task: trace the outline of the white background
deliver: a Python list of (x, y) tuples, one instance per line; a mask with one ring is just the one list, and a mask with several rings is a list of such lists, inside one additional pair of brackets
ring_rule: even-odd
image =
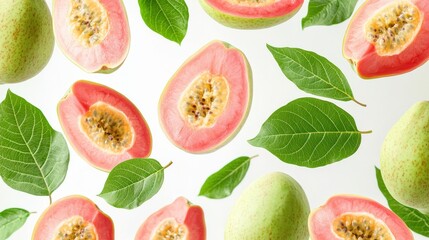
[[(62, 131), (57, 118), (56, 104), (77, 79), (86, 79), (107, 85), (126, 95), (140, 110), (149, 124), (153, 139), (153, 150), (151, 156), (164, 164), (173, 161), (173, 165), (165, 171), (165, 182), (157, 195), (136, 209), (128, 210), (114, 208), (95, 195), (101, 192), (107, 174), (92, 167), (79, 157), (70, 146), (71, 154), (69, 168), (65, 181), (53, 194), (54, 201), (71, 194), (81, 194), (90, 198), (105, 212), (111, 216), (115, 224), (116, 238), (122, 240), (132, 239), (141, 223), (152, 213), (182, 195), (204, 208), (209, 240), (222, 240), (224, 227), (230, 209), (244, 188), (259, 177), (274, 171), (285, 172), (297, 180), (306, 192), (312, 209), (324, 204), (329, 197), (340, 193), (356, 194), (375, 199), (386, 206), (386, 201), (378, 189), (376, 182), (374, 167), (379, 164), (379, 151), (387, 131), (413, 103), (429, 99), (429, 68), (427, 64), (409, 73), (398, 76), (371, 80), (360, 79), (342, 56), (342, 40), (349, 21), (333, 26), (316, 26), (302, 30), (300, 22), (307, 12), (308, 1), (305, 1), (300, 11), (289, 21), (271, 28), (259, 30), (238, 30), (225, 27), (212, 20), (202, 9), (196, 0), (187, 0), (190, 17), (188, 32), (181, 46), (165, 39), (148, 28), (141, 19), (137, 0), (125, 0), (131, 32), (131, 47), (128, 57), (120, 69), (109, 75), (86, 73), (69, 61), (56, 46), (54, 53), (47, 67), (33, 79), (17, 84), (0, 86), (0, 98), (3, 99), (8, 88), (41, 109), (52, 126), (57, 130)], [(354, 116), (359, 130), (373, 130), (372, 134), (363, 136), (360, 148), (354, 155), (340, 162), (316, 169), (309, 169), (284, 163), (264, 149), (254, 147), (246, 142), (258, 133), (263, 122), (278, 108), (299, 97), (310, 96), (300, 90), (284, 76), (266, 47), (266, 43), (278, 47), (298, 47), (313, 51), (327, 58), (339, 67), (347, 77), (357, 100), (367, 104), (366, 109), (354, 103), (331, 100)], [(210, 154), (193, 155), (176, 148), (166, 137), (160, 128), (157, 110), (159, 97), (166, 83), (181, 64), (192, 54), (213, 39), (223, 40), (239, 48), (246, 54), (253, 70), (253, 103), (248, 117), (240, 132), (229, 144)], [(207, 177), (238, 156), (251, 156), (260, 155), (252, 161), (247, 175), (231, 196), (222, 200), (212, 200), (198, 196), (199, 189)], [(13, 207), (20, 207), (36, 213), (31, 215), (25, 225), (10, 238), (19, 240), (30, 239), (35, 222), (49, 203), (48, 197), (39, 197), (13, 190), (0, 180), (0, 210)], [(427, 239), (416, 234), (416, 239)], [(358, 7), (364, 2), (359, 0)]]

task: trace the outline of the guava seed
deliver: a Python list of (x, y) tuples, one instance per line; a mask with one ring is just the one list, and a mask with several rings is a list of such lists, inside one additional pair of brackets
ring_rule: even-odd
[(71, 8), (69, 14), (69, 24), (71, 27), (73, 36), (85, 47), (92, 47), (102, 42), (107, 35), (109, 28), (109, 22), (108, 15), (106, 9), (102, 6), (100, 2), (96, 0), (71, 0)]
[(412, 41), (419, 31), (423, 18), (418, 8), (412, 3), (408, 1), (394, 1), (393, 3), (388, 5), (384, 8), (374, 14), (374, 16), (367, 21), (365, 25), (365, 36), (367, 41), (374, 45), (377, 53), (381, 56), (389, 56), (397, 54), (403, 51)]
[(192, 82), (184, 92), (179, 103), (179, 111), (183, 119), (191, 125), (195, 127), (210, 127), (214, 125), (226, 106), (229, 94), (229, 88), (227, 80), (222, 76), (214, 75), (208, 72), (204, 72), (195, 79)]
[(171, 218), (163, 221), (157, 228), (154, 235), (151, 239), (152, 240), (183, 240), (187, 239), (188, 232), (187, 227), (183, 225), (178, 223), (175, 219)]
[(333, 222), (331, 227), (337, 236), (343, 239), (348, 240), (396, 240), (392, 234), (387, 226), (383, 222), (379, 221), (372, 216), (367, 214), (349, 213), (345, 213), (336, 218)]
[(92, 142), (102, 148), (113, 153), (121, 153), (127, 150), (131, 147), (134, 140), (134, 133), (133, 129), (124, 113), (115, 108), (105, 103), (99, 102), (92, 105), (86, 113), (81, 117), (81, 128)]
[(80, 216), (74, 216), (68, 219), (67, 219), (61, 223), (55, 233), (55, 236), (51, 240), (98, 240), (98, 236), (94, 225), (90, 223), (84, 219)]

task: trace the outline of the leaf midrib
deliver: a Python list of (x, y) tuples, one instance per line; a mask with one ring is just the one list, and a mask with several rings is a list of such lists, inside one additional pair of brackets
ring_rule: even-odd
[(124, 186), (113, 191), (110, 191), (102, 193), (99, 195), (112, 194), (113, 194), (117, 192), (121, 191), (134, 185), (141, 184), (141, 182), (145, 182), (147, 178), (152, 177), (150, 176), (161, 174), (159, 173), (165, 169), (162, 166), (160, 169), (147, 175), (147, 176), (140, 180), (131, 184)]
[[(173, 29), (175, 41), (180, 41), (180, 35), (181, 32), (176, 30), (175, 25), (171, 22), (158, 0), (155, 0), (156, 3), (161, 11), (161, 12), (164, 17), (164, 18), (168, 23), (170, 28)], [(173, 5), (169, 3), (171, 7), (173, 7), (176, 11), (180, 13), (180, 11), (177, 11), (177, 10)]]
[(223, 178), (221, 179), (223, 180), (219, 181), (210, 188), (207, 190), (211, 190), (210, 191), (206, 191), (206, 193), (209, 192), (219, 185), (227, 179), (233, 174), (234, 174), (240, 169), (242, 169), (245, 164), (247, 164), (248, 161), (250, 161), (250, 158), (248, 158), (240, 164), (239, 165), (234, 171), (232, 171)]
[[(18, 213), (18, 216), (13, 218), (10, 222), (9, 220), (6, 224), (0, 226), (0, 230), (3, 229), (7, 228), (6, 227), (11, 225), (14, 226), (14, 224), (12, 223), (20, 221), (23, 219), (27, 219), (25, 218), (29, 217), (23, 214)], [(2, 232), (1, 230), (0, 232)]]
[[(317, 11), (317, 13), (312, 16), (312, 17), (308, 20), (313, 21), (314, 18), (318, 17), (323, 13), (324, 9), (331, 7), (333, 5), (337, 5), (337, 6), (341, 5), (341, 2), (333, 1), (328, 1), (328, 3), (324, 4), (325, 5), (321, 4), (322, 7), (318, 7), (322, 9), (321, 10)], [(333, 14), (331, 19), (335, 19), (335, 15)], [(338, 10), (339, 8), (340, 7), (335, 8)], [(331, 21), (332, 23), (332, 20)]]
[(16, 111), (15, 112), (15, 107), (12, 101), (9, 99), (13, 113), (14, 119), (15, 119), (15, 123), (19, 131), (19, 133), (28, 150), (32, 157), (34, 162), (38, 169), (40, 173), (49, 196), (52, 194), (50, 193), (52, 193), (46, 180), (46, 178), (43, 172), (42, 171), (41, 166), (37, 163), (36, 158), (30, 147), (28, 143), (24, 137), (23, 133), (19, 124)]
[(326, 134), (363, 134), (359, 131), (341, 131), (343, 132), (337, 131), (339, 132), (332, 131), (329, 131), (325, 132), (314, 132), (296, 133), (290, 133), (276, 134), (263, 136), (257, 137), (257, 139), (261, 138), (265, 138), (272, 137), (281, 136), (300, 135), (308, 135), (321, 134), (325, 135)]
[[(294, 60), (288, 56), (284, 54), (283, 54), (275, 48), (273, 49), (277, 50), (275, 51), (281, 54), (286, 58), (298, 65), (308, 73), (309, 73), (314, 76), (318, 79), (342, 93), (351, 99), (351, 100), (355, 98), (353, 97), (346, 92), (341, 89), (340, 89), (334, 85), (317, 75), (311, 72), (301, 64), (298, 62)], [(306, 56), (303, 56), (304, 58), (308, 60)], [(325, 67), (324, 70), (326, 71)], [(319, 63), (321, 62), (319, 61), (318, 61)]]

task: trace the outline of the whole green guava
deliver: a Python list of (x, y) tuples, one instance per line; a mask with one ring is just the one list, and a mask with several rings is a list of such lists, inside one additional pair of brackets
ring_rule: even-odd
[(49, 8), (44, 0), (0, 0), (0, 84), (21, 82), (34, 76), (40, 72), (47, 64), (52, 54), (54, 46), (54, 39), (51, 14)]

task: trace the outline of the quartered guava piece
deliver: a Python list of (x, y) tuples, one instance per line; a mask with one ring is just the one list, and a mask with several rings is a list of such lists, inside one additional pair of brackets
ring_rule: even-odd
[(429, 2), (426, 0), (367, 0), (363, 4), (356, 12), (351, 20), (344, 38), (343, 47), (343, 53), (346, 59), (348, 59), (358, 74), (363, 78), (373, 78), (401, 74), (412, 70), (418, 67), (427, 61), (429, 57)]
[(313, 240), (367, 239), (400, 240), (413, 240), (414, 238), (411, 232), (403, 221), (393, 212), (379, 203), (373, 200), (359, 196), (343, 195), (338, 195), (330, 198), (326, 204), (315, 210), (310, 214), (309, 221), (310, 238)]
[(135, 240), (163, 240), (167, 239), (182, 240), (206, 240), (206, 231), (204, 215), (202, 208), (199, 206), (191, 204), (185, 197), (179, 197), (172, 203), (160, 209), (147, 218), (145, 222), (140, 227), (135, 237)]
[(91, 240), (113, 240), (115, 235), (114, 230), (114, 224), (111, 218), (100, 210), (91, 200), (83, 196), (78, 195), (74, 195), (60, 199), (49, 206), (40, 216), (33, 230), (32, 240), (74, 240), (78, 239)]
[(97, 83), (81, 80), (74, 83), (65, 96), (59, 101), (57, 110), (60, 122), (66, 136), (69, 142), (79, 154), (93, 166), (105, 171), (109, 171), (119, 163), (134, 158), (143, 158), (150, 155), (152, 147), (152, 139), (150, 130), (144, 118), (136, 106), (122, 94), (106, 86)]

